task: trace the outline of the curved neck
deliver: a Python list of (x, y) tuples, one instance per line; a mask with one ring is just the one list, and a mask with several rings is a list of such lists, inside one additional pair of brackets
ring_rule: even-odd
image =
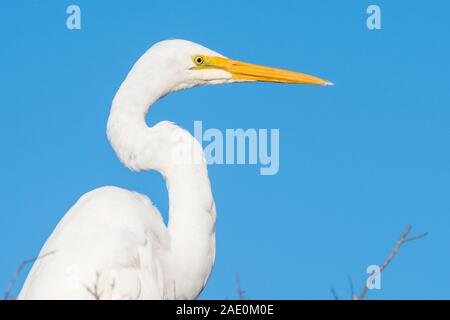
[[(161, 122), (152, 127), (146, 125), (146, 114), (153, 103), (171, 91), (169, 85), (165, 85), (164, 76), (156, 69), (154, 74), (158, 74), (158, 79), (153, 78), (146, 68), (142, 68), (142, 57), (131, 71), (115, 96), (108, 121), (107, 132), (111, 145), (122, 162), (129, 168), (136, 171), (147, 170), (158, 170), (166, 180), (169, 197), (169, 220), (168, 224), (169, 246), (161, 258), (164, 279), (163, 298), (193, 299), (201, 292), (211, 271), (215, 254), (215, 207), (202, 148), (196, 139), (186, 131), (169, 122)], [(193, 157), (201, 161), (179, 163), (172, 158), (173, 151), (182, 146), (189, 142)]]

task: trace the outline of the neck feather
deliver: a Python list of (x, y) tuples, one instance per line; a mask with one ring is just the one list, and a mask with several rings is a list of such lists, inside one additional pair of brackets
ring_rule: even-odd
[[(191, 299), (196, 297), (202, 290), (210, 274), (215, 255), (215, 207), (202, 148), (198, 142), (190, 133), (170, 122), (161, 122), (152, 127), (148, 127), (145, 120), (149, 108), (161, 97), (170, 92), (170, 86), (166, 85), (161, 73), (155, 72), (163, 80), (155, 79), (141, 68), (142, 63), (138, 62), (131, 71), (115, 96), (108, 121), (107, 132), (111, 145), (122, 162), (129, 168), (136, 171), (147, 170), (158, 170), (166, 180), (169, 196), (169, 213), (168, 232), (170, 240), (169, 250), (163, 258), (164, 294), (165, 298)], [(177, 162), (173, 151), (184, 147), (189, 144), (193, 161)]]

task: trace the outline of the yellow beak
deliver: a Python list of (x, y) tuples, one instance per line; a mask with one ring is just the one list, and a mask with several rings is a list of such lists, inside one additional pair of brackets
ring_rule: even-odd
[(197, 68), (216, 68), (225, 70), (232, 74), (233, 79), (245, 81), (251, 81), (274, 82), (281, 83), (302, 84), (325, 85), (333, 85), (333, 83), (323, 79), (313, 76), (292, 71), (258, 65), (229, 59), (220, 57), (204, 57), (203, 65)]

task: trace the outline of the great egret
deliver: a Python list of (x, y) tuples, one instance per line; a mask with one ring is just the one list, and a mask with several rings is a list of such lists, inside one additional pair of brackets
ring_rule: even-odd
[[(166, 228), (159, 212), (146, 196), (116, 187), (108, 186), (96, 189), (83, 195), (61, 220), (45, 244), (40, 253), (41, 258), (36, 261), (19, 295), (18, 299), (195, 299), (205, 286), (215, 260), (215, 229), (216, 211), (202, 149), (197, 140), (188, 132), (171, 122), (163, 121), (152, 127), (146, 125), (145, 117), (151, 105), (163, 96), (175, 91), (201, 85), (254, 81), (305, 84), (330, 85), (328, 81), (300, 73), (255, 65), (229, 59), (200, 45), (184, 40), (166, 40), (153, 45), (135, 64), (118, 91), (113, 101), (107, 126), (108, 138), (119, 159), (132, 171), (157, 170), (165, 178), (169, 195), (169, 220)], [(191, 146), (192, 158), (200, 161), (176, 162), (174, 150), (185, 145), (187, 141)]]

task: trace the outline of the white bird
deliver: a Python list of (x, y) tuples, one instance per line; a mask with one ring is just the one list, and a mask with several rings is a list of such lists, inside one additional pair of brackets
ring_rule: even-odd
[(163, 121), (152, 127), (146, 126), (146, 115), (150, 107), (160, 98), (172, 92), (201, 85), (254, 81), (327, 85), (332, 83), (315, 77), (290, 71), (260, 66), (232, 60), (202, 46), (186, 40), (167, 40), (155, 44), (137, 61), (120, 87), (113, 100), (107, 127), (108, 138), (119, 159), (130, 169), (135, 171), (156, 170), (165, 178), (169, 196), (169, 221), (166, 227), (159, 212), (146, 196), (116, 187), (105, 186), (84, 194), (64, 216), (46, 242), (31, 270), (19, 295), (18, 299), (195, 299), (204, 288), (212, 269), (215, 258), (215, 232), (216, 210), (202, 148), (198, 141), (188, 132), (171, 122)]

